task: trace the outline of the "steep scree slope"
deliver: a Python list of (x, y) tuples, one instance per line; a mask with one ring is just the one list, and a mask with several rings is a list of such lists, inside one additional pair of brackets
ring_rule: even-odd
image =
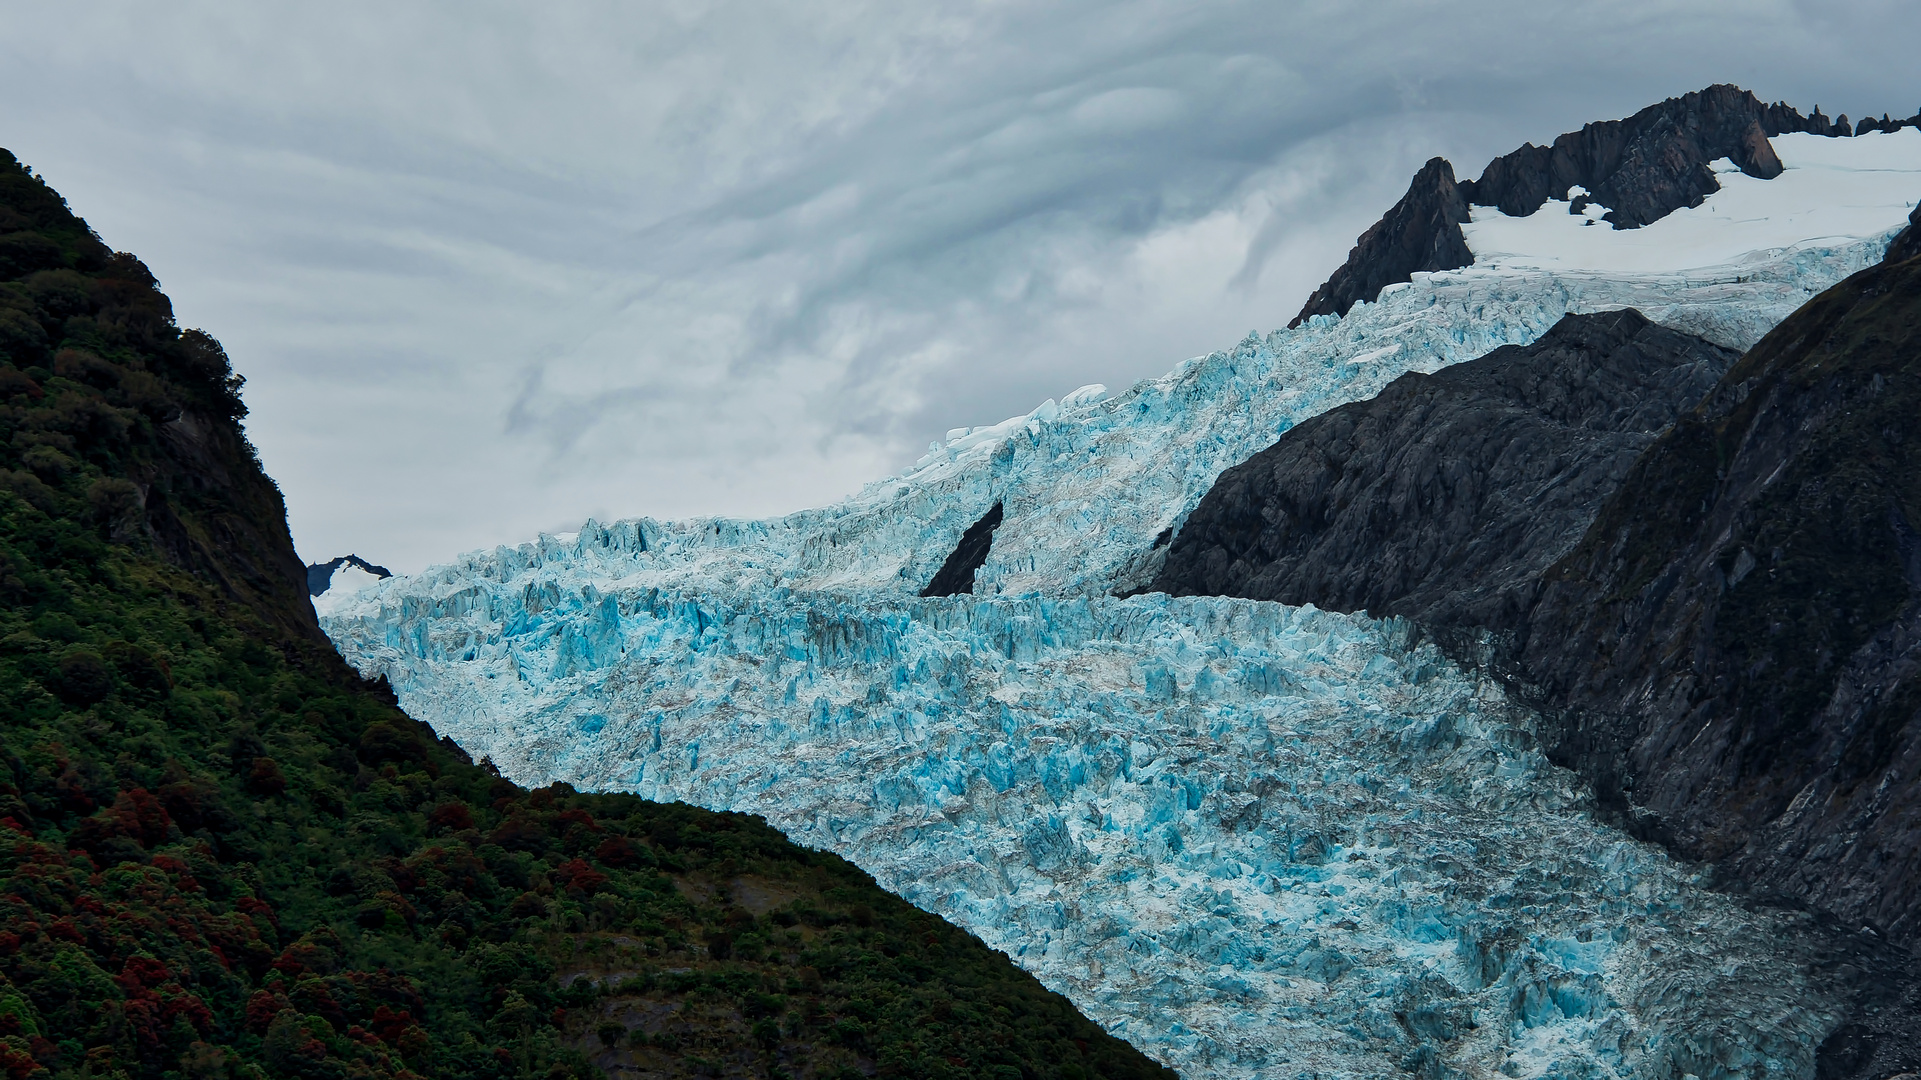
[(274, 488), (240, 432), (239, 382), (213, 338), (177, 327), (149, 272), (130, 255), (111, 253), (49, 188), (0, 150), (0, 1066), (12, 1078), (593, 1077), (593, 1062), (669, 1075), (1168, 1077), (978, 941), (888, 895), (840, 858), (798, 848), (755, 819), (554, 787), (531, 793), (497, 776), (398, 711), (384, 685), (361, 682), (320, 636)]

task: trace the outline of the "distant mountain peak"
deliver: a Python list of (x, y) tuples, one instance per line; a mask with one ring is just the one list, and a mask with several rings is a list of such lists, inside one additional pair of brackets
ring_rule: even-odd
[(1386, 286), (1410, 280), (1413, 273), (1458, 269), (1474, 262), (1460, 225), (1469, 222), (1469, 206), (1493, 207), (1512, 217), (1530, 216), (1551, 200), (1569, 200), (1570, 212), (1580, 213), (1590, 205), (1609, 208), (1603, 219), (1617, 229), (1637, 229), (1684, 207), (1697, 206), (1720, 188), (1711, 163), (1727, 157), (1746, 175), (1770, 180), (1784, 169), (1768, 139), (1780, 134), (1803, 133), (1835, 137), (1921, 125), (1921, 113), (1906, 120), (1864, 121), (1858, 131), (1815, 110), (1808, 116), (1782, 102), (1766, 104), (1749, 91), (1730, 84), (1718, 84), (1652, 105), (1625, 119), (1590, 123), (1541, 147), (1529, 143), (1490, 162), (1478, 180), (1457, 180), (1446, 159), (1432, 158), (1416, 176), (1407, 194), (1358, 240), (1347, 260), (1311, 297), (1289, 326), (1297, 326), (1315, 315), (1344, 315), (1355, 303), (1375, 301)]

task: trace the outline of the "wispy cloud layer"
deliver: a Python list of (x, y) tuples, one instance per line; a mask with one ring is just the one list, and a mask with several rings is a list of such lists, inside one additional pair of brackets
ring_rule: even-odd
[(249, 378), (250, 431), (287, 493), (299, 545), (313, 559), (353, 550), (404, 569), (599, 516), (769, 513), (825, 501), (901, 467), (950, 426), (992, 422), (1090, 381), (1120, 385), (1286, 320), (1425, 158), (1441, 153), (1471, 174), (1491, 155), (1718, 80), (1833, 112), (1912, 111), (1921, 100), (1906, 43), (1921, 38), (1921, 10), (1897, 3), (1351, 4), (1122, 3), (861, 5), (857, 4), (350, 4), (301, 9), (217, 3), (8, 5), (0, 47), (0, 141), (48, 176), (114, 245), (141, 253), (174, 296), (183, 321), (220, 335)]

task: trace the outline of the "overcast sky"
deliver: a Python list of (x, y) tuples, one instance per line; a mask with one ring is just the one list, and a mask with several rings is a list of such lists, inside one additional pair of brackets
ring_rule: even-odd
[(908, 465), (950, 427), (996, 422), (1092, 381), (1118, 388), (1287, 321), (1428, 156), (1445, 155), (1470, 177), (1493, 155), (1720, 80), (1826, 113), (1911, 113), (1921, 106), (1921, 3), (1900, 2), (1514, 3), (770, 3), (32, 3), (0, 0), (0, 143), (44, 175), (112, 246), (140, 254), (172, 297), (181, 323), (219, 336), (247, 379), (248, 433), (286, 493), (297, 545), (310, 561), (353, 552), (403, 571), (600, 517), (770, 514), (828, 502)]

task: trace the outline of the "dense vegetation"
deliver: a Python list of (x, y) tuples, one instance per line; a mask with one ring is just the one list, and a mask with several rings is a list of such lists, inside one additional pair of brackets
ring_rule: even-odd
[(240, 382), (212, 337), (176, 328), (168, 303), (138, 259), (110, 252), (40, 179), (0, 150), (0, 703), (0, 1068), (11, 1077), (587, 1077), (616, 1064), (665, 1075), (1001, 1077), (1169, 1076), (971, 937), (887, 894), (841, 859), (795, 847), (756, 819), (555, 788), (523, 791), (403, 715), (385, 690), (348, 672), (316, 629), (278, 497), (240, 433)]

